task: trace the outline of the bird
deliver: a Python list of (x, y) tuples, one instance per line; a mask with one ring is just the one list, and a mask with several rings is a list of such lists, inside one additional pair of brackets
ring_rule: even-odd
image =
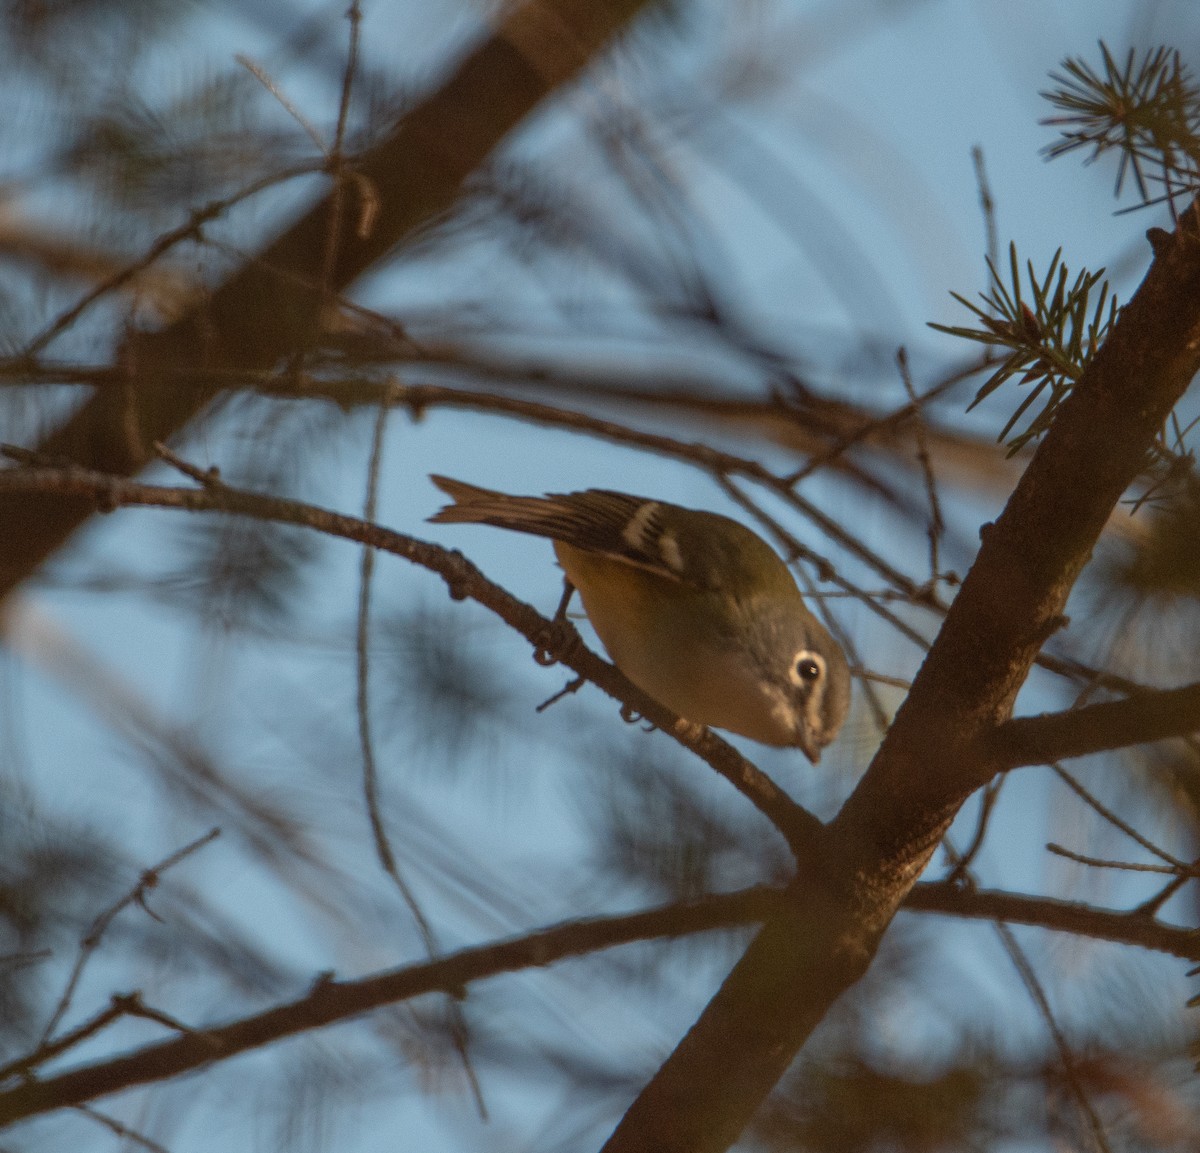
[(427, 519), (433, 523), (484, 524), (551, 539), (567, 585), (558, 614), (564, 613), (573, 589), (577, 590), (588, 618), (613, 663), (641, 690), (686, 720), (732, 732), (772, 747), (798, 747), (813, 764), (841, 729), (850, 705), (851, 673), (841, 646), (807, 607), (787, 565), (767, 542), (740, 522), (723, 515), (620, 492), (599, 489), (534, 496), (509, 495), (437, 474), (430, 480), (454, 501)]

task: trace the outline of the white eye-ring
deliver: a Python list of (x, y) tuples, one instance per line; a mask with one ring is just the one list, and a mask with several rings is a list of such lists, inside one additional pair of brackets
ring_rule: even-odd
[(796, 655), (789, 673), (794, 684), (800, 685), (811, 686), (823, 677), (826, 667), (824, 658), (818, 653), (807, 650), (802, 650)]

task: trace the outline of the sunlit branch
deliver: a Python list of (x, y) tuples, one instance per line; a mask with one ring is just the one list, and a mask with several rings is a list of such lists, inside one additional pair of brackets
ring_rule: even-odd
[(1200, 682), (1174, 689), (1141, 692), (1122, 700), (1098, 703), (1063, 712), (1011, 719), (998, 727), (990, 743), (1006, 769), (1082, 756), (1102, 751), (1192, 734), (1200, 730)]
[(856, 788), (818, 838), (822, 875), (797, 896), (796, 911), (768, 921), (691, 1028), (635, 1100), (604, 1147), (607, 1153), (721, 1153), (732, 1145), (835, 1002), (867, 969), (890, 921), (967, 798), (995, 774), (987, 758), (977, 759), (999, 717), (1006, 716), (1038, 653), (1063, 622), (1067, 598), (1120, 498), (1143, 470), (1147, 451), (1200, 367), (1200, 241), (1193, 216), (1156, 255), (1149, 272), (1089, 365), (1080, 387), (1070, 389), (998, 519), (981, 530), (981, 547), (882, 746)]

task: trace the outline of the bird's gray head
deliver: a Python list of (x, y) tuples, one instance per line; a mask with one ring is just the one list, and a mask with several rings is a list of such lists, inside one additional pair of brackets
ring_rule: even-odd
[(772, 607), (759, 615), (756, 630), (758, 637), (757, 653), (763, 662), (763, 682), (774, 718), (792, 738), (787, 742), (800, 748), (814, 764), (819, 761), (821, 750), (835, 738), (849, 710), (851, 683), (849, 667), (842, 649), (826, 629), (805, 607), (781, 605)]

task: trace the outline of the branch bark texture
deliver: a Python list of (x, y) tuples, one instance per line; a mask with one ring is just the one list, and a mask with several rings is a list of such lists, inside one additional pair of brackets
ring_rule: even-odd
[(891, 918), (925, 866), (962, 803), (1000, 768), (987, 740), (1004, 721), (1040, 647), (1063, 623), (1066, 600), (1114, 505), (1145, 464), (1148, 449), (1200, 366), (1200, 245), (1194, 205), (1170, 243), (1161, 246), (1146, 278), (1053, 422), (999, 519), (982, 531), (982, 547), (888, 735), (857, 789), (812, 846), (813, 860), (794, 889), (790, 911), (768, 922), (679, 1046), (635, 1101), (606, 1146), (607, 1153), (716, 1153), (731, 1146), (831, 1004), (865, 971)]
[(1200, 683), (1174, 689), (1144, 692), (1121, 700), (1103, 702), (1063, 712), (1011, 719), (997, 728), (993, 742), (996, 754), (1006, 768), (1049, 762), (1163, 739), (1190, 735), (1200, 730)]

